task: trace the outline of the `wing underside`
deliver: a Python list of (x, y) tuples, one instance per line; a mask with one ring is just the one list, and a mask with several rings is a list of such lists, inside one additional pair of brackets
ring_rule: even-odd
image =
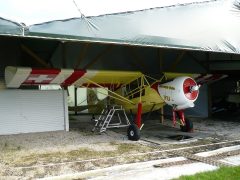
[[(144, 75), (140, 72), (136, 71), (116, 71), (94, 70), (85, 70), (77, 69), (79, 70), (67, 69), (53, 69), (55, 68), (47, 69), (38, 69), (22, 67), (17, 67), (9, 66), (5, 68), (5, 80), (7, 88), (18, 88), (23, 85), (60, 85), (64, 87), (72, 85), (79, 87), (107, 87), (113, 90), (115, 90), (126, 84), (127, 84), (137, 79)], [(187, 76), (191, 77), (196, 80), (197, 84), (211, 83), (219, 80), (226, 77), (226, 75), (214, 74), (200, 74), (180, 73), (164, 72), (165, 80), (170, 80), (180, 76)]]
[(106, 71), (90, 70), (56, 69), (38, 69), (30, 68), (16, 67), (8, 66), (5, 70), (5, 81), (8, 88), (18, 88), (23, 85), (51, 85), (55, 84), (56, 85), (67, 86), (74, 85), (80, 87), (100, 87), (98, 86), (107, 87), (118, 88), (125, 84), (126, 84), (142, 76), (142, 72), (128, 71)]

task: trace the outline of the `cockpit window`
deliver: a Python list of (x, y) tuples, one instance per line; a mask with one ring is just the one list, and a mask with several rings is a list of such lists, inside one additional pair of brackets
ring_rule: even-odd
[(141, 89), (141, 77), (137, 79), (126, 85), (123, 89), (123, 94), (124, 96), (130, 98), (128, 99), (132, 99), (135, 98), (140, 97), (140, 92), (142, 91), (142, 96), (145, 95), (145, 90), (142, 86), (142, 90)]

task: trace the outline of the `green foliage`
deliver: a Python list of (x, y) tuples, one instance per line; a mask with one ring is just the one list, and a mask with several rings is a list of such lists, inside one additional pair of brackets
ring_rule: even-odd
[(188, 176), (182, 176), (177, 180), (239, 180), (240, 178), (240, 166), (236, 166), (238, 167), (222, 167), (217, 170), (213, 171), (204, 172), (195, 174), (196, 175)]

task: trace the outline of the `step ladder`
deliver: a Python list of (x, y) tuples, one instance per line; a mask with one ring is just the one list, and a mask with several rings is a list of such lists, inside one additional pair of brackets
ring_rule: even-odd
[[(93, 132), (97, 130), (101, 133), (105, 131), (109, 128), (115, 128), (126, 127), (130, 125), (130, 122), (125, 112), (125, 110), (122, 106), (116, 105), (109, 106), (109, 105), (102, 110), (101, 114), (98, 119), (95, 120), (96, 123), (95, 124), (94, 128), (92, 130)], [(119, 122), (111, 123), (113, 117), (115, 113), (117, 113), (118, 121)], [(124, 124), (119, 114), (119, 112), (122, 112), (124, 115), (125, 119), (125, 123)]]

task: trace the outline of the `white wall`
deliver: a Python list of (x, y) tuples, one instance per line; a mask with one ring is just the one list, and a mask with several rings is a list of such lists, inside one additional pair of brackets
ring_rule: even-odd
[(57, 91), (50, 91), (28, 90), (0, 90), (0, 134), (13, 134), (35, 132), (40, 132), (51, 131), (64, 130), (68, 131), (69, 129), (68, 114), (66, 98), (67, 96), (66, 92), (61, 90)]

